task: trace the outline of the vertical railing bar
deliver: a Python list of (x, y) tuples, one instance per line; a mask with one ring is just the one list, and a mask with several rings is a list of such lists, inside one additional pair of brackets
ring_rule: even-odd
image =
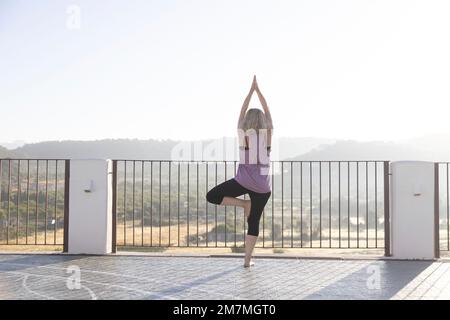
[(281, 165), (282, 165), (281, 170), (281, 247), (284, 247), (284, 163), (282, 160)]
[[(272, 184), (272, 221), (272, 232), (271, 236), (272, 240), (272, 247), (274, 247), (274, 237), (275, 239), (274, 230), (274, 205), (275, 189), (274, 184), (275, 186), (274, 165), (272, 162), (272, 180), (271, 178)], [(244, 223), (245, 225), (245, 222)]]
[(330, 249), (332, 247), (332, 243), (331, 238), (332, 240), (332, 236), (331, 219), (332, 221), (331, 214), (331, 205), (332, 207), (331, 200), (331, 191), (332, 187), (331, 182), (332, 182), (331, 177), (331, 161), (329, 161), (329, 174), (328, 172), (329, 180), (329, 188), (328, 186), (329, 194), (329, 232), (329, 245)]
[(309, 237), (310, 241), (310, 246), (312, 249), (312, 239), (313, 241), (312, 234), (313, 234), (312, 229), (312, 161), (310, 161), (310, 197), (310, 233)]
[(153, 246), (153, 161), (150, 161), (150, 246)]
[(8, 195), (8, 199), (7, 216), (7, 244), (9, 244), (9, 234), (10, 216), (10, 197), (11, 173), (11, 161), (13, 160), (8, 160), (8, 187), (7, 191)]
[(56, 246), (56, 241), (57, 223), (57, 196), (58, 190), (57, 192), (58, 178), (58, 160), (55, 160), (55, 201), (54, 220), (54, 243)]
[(133, 160), (132, 162), (133, 166), (132, 173), (132, 184), (133, 182), (132, 189), (132, 230), (133, 242), (133, 246), (135, 246), (135, 162), (137, 161)]
[(169, 178), (168, 185), (168, 213), (169, 217), (168, 224), (169, 222), (168, 241), (168, 245), (170, 248), (171, 244), (171, 172), (172, 162), (170, 161), (168, 161), (169, 171), (169, 175), (168, 180)]
[[(262, 213), (263, 225), (263, 229), (262, 234), (263, 232), (262, 241), (262, 247), (265, 248), (265, 229), (264, 231), (265, 225), (265, 208), (264, 208)], [(235, 232), (236, 234), (236, 231)]]
[[(70, 160), (65, 160), (64, 177), (64, 221), (63, 248), (63, 252), (68, 252), (69, 248), (69, 242), (68, 244), (69, 234), (69, 203), (70, 199), (69, 195), (70, 187)], [(115, 236), (115, 228), (113, 224), (113, 236)], [(115, 245), (113, 249), (115, 253)]]
[(206, 179), (205, 186), (205, 211), (206, 229), (206, 237), (205, 244), (207, 248), (209, 246), (208, 223), (208, 202), (206, 196), (207, 192), (208, 194), (209, 180), (208, 174), (209, 170), (209, 164), (206, 160), (205, 165), (205, 181)]
[(356, 161), (356, 178), (357, 178), (356, 182), (357, 190), (356, 188), (357, 202), (357, 248), (359, 248), (359, 235), (360, 237), (359, 228), (359, 163), (360, 162)]
[(303, 248), (303, 161), (300, 161), (300, 247)]
[(319, 247), (322, 248), (322, 162), (319, 162)]
[[(225, 233), (225, 239), (224, 244), (226, 248), (227, 246), (227, 236), (228, 232), (227, 227), (227, 206), (225, 206), (224, 211), (224, 215)], [(225, 160), (224, 162), (224, 181), (228, 180), (227, 179), (227, 164)]]
[(341, 248), (341, 161), (339, 161), (338, 164), (338, 225), (339, 243), (339, 248)]
[(366, 222), (365, 220), (366, 226), (366, 248), (369, 248), (368, 243), (368, 227), (369, 223), (368, 216), (368, 161), (365, 162), (366, 170)]
[(187, 166), (187, 245), (189, 248), (190, 244), (190, 222), (189, 205), (189, 194), (190, 176), (190, 164), (188, 161)]
[(177, 177), (177, 189), (178, 187), (177, 194), (177, 207), (178, 205), (177, 212), (177, 243), (179, 247), (180, 245), (180, 172), (181, 164), (182, 163), (178, 162)]
[(348, 248), (352, 247), (351, 246), (350, 237), (350, 168), (351, 162), (349, 161), (347, 162), (348, 176), (347, 184), (348, 190), (347, 189), (348, 193), (347, 192), (348, 197), (347, 202), (348, 200), (348, 208), (347, 212), (348, 216), (347, 222), (347, 226), (348, 240), (347, 238), (348, 244)]
[(124, 214), (123, 218), (124, 226), (124, 246), (128, 245), (127, 244), (126, 229), (126, 216), (127, 212), (126, 207), (126, 194), (127, 176), (127, 160), (124, 160), (124, 204), (123, 206), (124, 210), (123, 214)]
[(48, 216), (48, 162), (49, 160), (47, 158), (46, 163), (46, 180), (45, 199), (45, 231), (44, 236), (45, 236), (44, 240), (44, 244), (47, 244), (47, 234)]
[[(38, 204), (39, 184), (39, 160), (37, 160), (36, 180), (36, 185), (35, 204), (35, 223), (34, 227), (35, 231), (34, 233), (35, 237), (35, 243), (33, 244), (37, 244), (37, 240), (38, 222)], [(68, 198), (68, 196), (65, 192), (65, 198)], [(65, 235), (67, 232), (67, 228), (65, 231)], [(67, 166), (67, 161), (66, 163), (66, 168)], [(67, 172), (66, 174), (66, 179), (67, 177)]]
[(391, 255), (390, 246), (390, 207), (389, 174), (389, 163), (388, 161), (384, 161), (384, 227), (385, 249), (385, 256), (389, 256)]
[(161, 225), (162, 219), (162, 180), (161, 182), (162, 177), (161, 173), (162, 169), (162, 161), (159, 161), (159, 245), (161, 248), (162, 240), (162, 223)]
[[(237, 244), (237, 208), (235, 205), (234, 210), (234, 245), (236, 248)], [(264, 210), (263, 212), (263, 248), (264, 246)], [(233, 171), (235, 175), (236, 173), (236, 161), (234, 161), (234, 167)]]
[[(29, 209), (29, 205), (30, 199), (29, 195), (30, 183), (30, 161), (28, 158), (27, 163), (27, 206), (26, 228), (25, 232), (26, 240), (26, 244), (28, 244), (28, 237), (29, 219), (30, 214)], [(0, 175), (1, 173), (1, 159), (0, 161)], [(1, 204), (1, 194), (0, 196), (0, 206)], [(1, 182), (1, 178), (0, 176), (0, 180)]]
[(20, 171), (20, 167), (21, 161), (22, 160), (18, 159), (17, 182), (17, 186), (18, 186), (17, 192), (16, 205), (16, 244), (18, 244), (19, 236), (19, 216), (20, 196), (21, 190)]
[(293, 211), (293, 162), (291, 161), (290, 163), (291, 179), (290, 193), (291, 199), (291, 236), (291, 248), (293, 248)]
[(196, 199), (197, 204), (197, 232), (196, 236), (197, 240), (197, 248), (199, 245), (199, 162), (197, 162), (196, 170), (196, 174), (197, 184), (196, 188), (197, 196), (196, 194), (197, 200)]
[[(144, 244), (144, 223), (145, 225), (144, 218), (144, 182), (145, 174), (144, 176), (145, 166), (145, 162), (143, 161), (141, 161), (141, 245), (143, 248)], [(170, 237), (170, 227), (169, 229), (169, 239)]]
[[(218, 245), (218, 240), (217, 221), (217, 205), (215, 205), (215, 247), (219, 246)], [(217, 162), (215, 162), (215, 186), (217, 186), (218, 178), (217, 180), (218, 171), (217, 166)]]
[(117, 160), (113, 160), (112, 163), (112, 171), (113, 169), (112, 176), (112, 246), (111, 244), (112, 253), (116, 253), (117, 241), (117, 173)]
[(378, 210), (377, 201), (378, 197), (377, 192), (378, 194), (377, 185), (378, 176), (377, 172), (378, 162), (376, 161), (374, 162), (375, 170), (375, 248), (378, 248)]
[[(245, 248), (245, 239), (246, 235), (245, 233), (245, 229), (246, 221), (245, 214), (243, 211), (243, 232), (244, 246)], [(246, 198), (247, 194), (244, 194), (244, 200), (246, 200)]]

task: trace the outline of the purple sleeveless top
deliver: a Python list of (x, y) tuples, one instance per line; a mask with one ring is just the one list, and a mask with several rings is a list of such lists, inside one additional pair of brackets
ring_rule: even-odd
[(240, 185), (252, 191), (259, 193), (266, 193), (271, 192), (270, 158), (270, 147), (261, 146), (253, 149), (261, 150), (261, 153), (258, 158), (258, 153), (245, 147), (240, 147), (239, 150), (240, 159), (236, 175), (234, 178)]

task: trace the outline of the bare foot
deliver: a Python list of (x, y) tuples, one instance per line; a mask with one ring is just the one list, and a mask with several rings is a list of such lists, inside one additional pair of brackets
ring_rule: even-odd
[(256, 264), (252, 261), (248, 262), (250, 263), (244, 263), (244, 267), (247, 268), (248, 268), (255, 265)]
[(251, 201), (249, 200), (245, 200), (246, 204), (244, 206), (244, 213), (246, 220), (249, 217), (251, 209)]

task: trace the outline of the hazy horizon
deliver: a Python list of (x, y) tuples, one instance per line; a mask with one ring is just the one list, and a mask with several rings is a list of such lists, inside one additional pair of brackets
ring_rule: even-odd
[[(190, 142), (211, 140), (215, 140), (223, 138), (235, 138), (232, 136), (224, 136), (220, 137), (210, 138), (206, 137), (202, 139), (183, 139), (159, 138), (142, 138), (125, 137), (113, 138), (85, 139), (63, 139), (41, 140), (31, 141), (33, 140), (20, 140), (4, 141), (0, 141), (0, 146), (4, 147), (11, 150), (24, 145), (29, 144), (46, 142), (63, 141), (82, 141), (86, 142), (106, 140), (110, 139), (119, 140), (151, 140), (162, 141), (166, 140), (177, 141), (186, 141)], [(399, 143), (406, 142), (410, 140), (418, 139), (429, 138), (436, 136), (443, 138), (448, 138), (450, 141), (450, 134), (427, 134), (429, 135), (412, 136), (408, 138), (398, 139), (393, 140), (385, 139), (378, 139), (362, 140), (350, 138), (351, 139), (337, 139), (332, 137), (312, 136), (290, 136), (276, 137), (279, 139), (294, 139), (298, 138), (321, 139), (326, 139), (340, 141), (370, 142), (390, 142)]]
[[(30, 141), (22, 140), (0, 141), (0, 146), (4, 147), (11, 150), (21, 147), (27, 144), (32, 144), (36, 143), (60, 141), (85, 141), (83, 142), (98, 141), (111, 139), (118, 140), (138, 140), (142, 141), (149, 140), (164, 141), (164, 140), (192, 142), (199, 141), (216, 140), (224, 138), (229, 139), (238, 138), (231, 136), (221, 136), (221, 137), (198, 139), (181, 139), (159, 138), (161, 139), (153, 138), (147, 138), (143, 139), (130, 137), (114, 138), (85, 139), (56, 139), (48, 140)], [(275, 137), (275, 139), (318, 139), (342, 141), (369, 142), (408, 143), (423, 139), (431, 139), (435, 137), (437, 138), (436, 142), (436, 146), (428, 146), (432, 148), (435, 147), (440, 143), (439, 139), (447, 139), (450, 143), (450, 134), (441, 134), (431, 134), (412, 136), (408, 138), (396, 139), (372, 139), (368, 140), (362, 139), (339, 139), (331, 137), (311, 136), (291, 136)]]

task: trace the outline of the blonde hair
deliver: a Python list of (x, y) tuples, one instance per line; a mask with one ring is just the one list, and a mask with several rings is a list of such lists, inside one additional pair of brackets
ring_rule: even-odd
[[(252, 136), (252, 140), (252, 142), (249, 141), (249, 144), (255, 143), (259, 145), (259, 143), (263, 143), (262, 146), (267, 146), (267, 129), (269, 129), (268, 121), (265, 114), (262, 110), (256, 108), (252, 108), (247, 111), (242, 122), (239, 126), (239, 134), (240, 146), (248, 148), (245, 137), (248, 136), (248, 137)], [(256, 136), (257, 140), (253, 140)], [(262, 141), (258, 139), (262, 138)]]
[(256, 108), (252, 108), (247, 111), (243, 120), (242, 127), (243, 130), (246, 131), (250, 129), (254, 129), (257, 133), (261, 129), (266, 129), (268, 128), (266, 116), (262, 110)]

